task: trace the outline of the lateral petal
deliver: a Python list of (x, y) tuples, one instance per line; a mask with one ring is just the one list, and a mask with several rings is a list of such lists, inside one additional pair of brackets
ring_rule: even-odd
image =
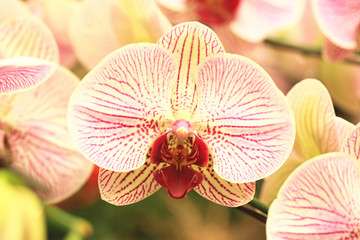
[(292, 239), (297, 240), (304, 239), (357, 239), (360, 233), (358, 228), (360, 224), (360, 205), (358, 200), (360, 197), (360, 189), (359, 166), (355, 159), (344, 154), (340, 153), (329, 153), (314, 158), (303, 164), (292, 173), (281, 188), (279, 192), (278, 197), (270, 207), (267, 222), (267, 239)]
[(67, 128), (66, 119), (67, 108), (68, 102), (73, 91), (78, 84), (78, 78), (65, 68), (59, 67), (57, 71), (46, 81), (36, 88), (26, 91), (17, 94), (16, 103), (9, 113), (5, 117), (2, 122), (4, 131), (5, 131), (12, 156), (11, 166), (32, 180), (35, 184), (34, 189), (44, 201), (53, 203), (65, 199), (77, 191), (86, 181), (92, 170), (92, 164), (78, 152), (72, 142)]
[(360, 123), (359, 123), (355, 126), (355, 130), (354, 128), (343, 142), (342, 147), (342, 152), (346, 153), (354, 157), (359, 160), (360, 160)]
[(297, 84), (288, 92), (287, 97), (295, 116), (296, 130), (296, 137), (294, 146), (294, 150), (302, 159), (306, 160), (323, 153), (332, 152), (340, 151), (340, 145), (338, 137), (337, 127), (335, 117), (335, 113), (330, 96), (326, 88), (319, 81), (312, 79), (306, 79)]
[(0, 32), (2, 33), (0, 36), (0, 55), (2, 58), (6, 58), (24, 56), (38, 58), (55, 62), (59, 62), (59, 53), (55, 39), (50, 31), (41, 21), (31, 17), (19, 17), (3, 21), (0, 25)]
[(182, 119), (189, 121), (193, 115), (197, 105), (197, 90), (195, 72), (198, 65), (208, 57), (217, 53), (224, 52), (223, 46), (214, 32), (206, 26), (196, 22), (190, 22), (177, 25), (174, 27), (157, 42), (158, 45), (168, 50), (178, 64), (175, 74), (176, 79), (176, 83), (172, 90), (171, 105), (172, 112), (175, 118), (179, 120)]
[(193, 189), (202, 196), (207, 199), (218, 204), (230, 207), (237, 207), (245, 204), (252, 200), (254, 196), (255, 192), (255, 182), (243, 183), (232, 183), (227, 181), (222, 178), (214, 171), (213, 166), (213, 162), (211, 158), (209, 160), (208, 166), (206, 167), (193, 166), (194, 170), (195, 170), (203, 174), (205, 178), (198, 186)]
[(214, 161), (214, 169), (216, 173), (227, 181), (241, 183), (255, 181), (275, 172), (286, 160), (292, 149), (295, 133), (293, 114), (284, 96), (264, 70), (255, 63), (246, 58), (230, 54), (220, 54), (211, 58), (200, 67), (197, 75), (198, 79), (199, 102), (196, 115), (191, 122), (193, 130), (197, 130), (199, 135), (208, 146)]
[(312, 0), (312, 4), (315, 17), (318, 23), (320, 29), (329, 40), (340, 47), (346, 49), (355, 49), (357, 45), (356, 36), (359, 30), (360, 18), (360, 2), (358, 1), (327, 0)]
[(19, 57), (17, 58), (4, 59), (0, 61), (0, 94), (7, 93), (12, 93), (31, 88), (36, 86), (48, 79), (54, 72), (56, 68), (55, 64), (51, 62), (35, 58), (25, 57)]
[(144, 165), (137, 169), (127, 172), (116, 172), (100, 168), (99, 175), (99, 186), (102, 199), (112, 204), (117, 205), (125, 205), (134, 203), (142, 200), (156, 192), (156, 191), (162, 187), (158, 184), (153, 176), (153, 172), (165, 166), (164, 164), (151, 164), (148, 160)]
[(175, 64), (169, 54), (156, 44), (139, 44), (129, 45), (114, 52), (105, 59), (84, 78), (74, 93), (69, 106), (68, 120), (73, 139), (80, 150), (90, 161), (102, 168), (114, 171), (128, 171), (136, 169), (144, 164), (146, 155), (153, 140), (174, 123), (170, 105), (170, 98), (171, 88), (175, 80)]

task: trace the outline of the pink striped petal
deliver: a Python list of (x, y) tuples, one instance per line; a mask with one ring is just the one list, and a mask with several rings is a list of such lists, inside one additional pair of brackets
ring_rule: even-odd
[(197, 106), (197, 92), (196, 87), (195, 72), (199, 63), (200, 63), (210, 56), (217, 53), (224, 52), (222, 45), (213, 31), (204, 25), (196, 22), (191, 22), (177, 25), (173, 28), (156, 43), (169, 51), (172, 55), (177, 63), (179, 63), (178, 68), (175, 73), (177, 80), (176, 84), (173, 88), (171, 100), (171, 107), (173, 114), (176, 119), (183, 119), (189, 121)]
[(342, 118), (338, 117), (337, 116), (335, 120), (336, 122), (336, 128), (338, 133), (338, 137), (340, 145), (341, 147), (343, 144), (348, 138), (352, 132), (356, 129), (355, 125), (349, 122)]
[(237, 11), (235, 19), (230, 24), (233, 31), (242, 38), (250, 42), (259, 42), (274, 32), (291, 26), (298, 22), (300, 18), (304, 8), (305, 1), (299, 0), (292, 1), (282, 0), (275, 1), (263, 0), (249, 0), (245, 1), (242, 1)]
[(350, 50), (339, 47), (327, 39), (326, 38), (323, 49), (323, 54), (322, 54), (325, 60), (331, 63), (343, 60), (355, 52), (354, 50)]
[(343, 143), (342, 148), (342, 152), (343, 152), (355, 157), (356, 159), (360, 160), (360, 123), (355, 126), (355, 129), (352, 130)]
[(284, 162), (290, 153), (293, 144), (295, 133), (293, 116), (284, 96), (264, 70), (249, 59), (235, 55), (227, 54), (220, 54), (219, 56), (211, 58), (200, 67), (197, 75), (198, 79), (199, 102), (196, 115), (192, 121), (192, 128), (198, 131), (199, 135), (208, 146), (214, 160), (214, 170), (221, 177), (231, 182), (249, 182), (258, 180), (276, 171)]
[(306, 160), (323, 153), (331, 152), (340, 150), (340, 145), (336, 125), (334, 108), (329, 94), (327, 90), (319, 81), (312, 79), (306, 79), (297, 84), (291, 89), (287, 95), (287, 98), (294, 113), (296, 126), (296, 137), (294, 146), (294, 150), (299, 156), (301, 158)]
[(19, 17), (9, 20), (5, 21), (0, 24), (0, 32), (2, 33), (0, 36), (0, 50), (2, 57), (6, 58), (24, 56), (33, 57), (47, 60), (55, 62), (59, 62), (59, 54), (56, 42), (52, 34), (48, 28), (40, 21), (34, 18), (29, 17), (25, 17), (21, 18)]
[(75, 92), (69, 105), (69, 123), (73, 138), (82, 153), (95, 164), (103, 168), (114, 171), (130, 171), (138, 168), (145, 163), (145, 157), (153, 140), (174, 123), (170, 108), (170, 93), (175, 80), (175, 65), (168, 53), (155, 44), (143, 44), (129, 45), (116, 51), (105, 59), (84, 78)]
[(223, 179), (214, 171), (213, 166), (213, 162), (210, 157), (208, 165), (205, 169), (198, 166), (193, 165), (193, 169), (203, 174), (205, 178), (200, 185), (194, 188), (195, 191), (202, 196), (207, 199), (218, 204), (230, 207), (235, 207), (246, 204), (253, 199), (255, 192), (255, 182), (243, 183), (232, 183), (227, 181)]
[(25, 90), (38, 85), (49, 78), (54, 72), (57, 66), (54, 63), (39, 59), (27, 57), (21, 57), (15, 58), (5, 59), (0, 61), (0, 93), (13, 93), (18, 91)]
[(72, 143), (70, 136), (67, 129), (66, 118), (67, 108), (68, 102), (73, 91), (78, 84), (78, 78), (69, 71), (64, 68), (60, 67), (48, 80), (36, 88), (26, 91), (17, 94), (16, 104), (3, 120), (3, 128), (7, 134), (7, 138), (12, 154), (12, 159), (11, 166), (31, 179), (36, 183), (35, 189), (45, 202), (55, 202), (60, 201), (68, 197), (77, 191), (87, 179), (92, 169), (92, 164), (80, 154)]
[(91, 69), (95, 67), (104, 57), (116, 49), (117, 49), (121, 46), (117, 41), (111, 20), (110, 11), (110, 0), (105, 0), (101, 1), (95, 0), (84, 0), (82, 3), (80, 8), (75, 15), (70, 27), (70, 37), (76, 54), (79, 60), (86, 68)]
[(359, 230), (360, 222), (360, 189), (359, 166), (354, 159), (341, 153), (329, 153), (317, 157), (305, 163), (295, 170), (286, 181), (279, 192), (278, 197), (270, 207), (267, 222), (267, 239), (305, 240), (312, 239), (359, 239), (360, 234)]
[(150, 164), (148, 160), (144, 165), (139, 168), (135, 170), (124, 173), (111, 171), (106, 169), (100, 168), (99, 175), (99, 186), (102, 199), (112, 204), (117, 205), (125, 205), (135, 203), (144, 199), (148, 197), (157, 191), (161, 187), (157, 182), (153, 176), (154, 171), (161, 168), (165, 166), (164, 164)]
[(321, 30), (327, 38), (336, 45), (345, 49), (355, 49), (357, 45), (356, 35), (358, 34), (360, 21), (360, 1), (328, 0), (313, 0), (312, 2), (313, 4), (314, 14), (317, 21)]

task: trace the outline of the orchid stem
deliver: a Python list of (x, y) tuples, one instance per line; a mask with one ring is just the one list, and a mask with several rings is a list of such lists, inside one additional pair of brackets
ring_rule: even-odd
[(69, 232), (66, 239), (82, 239), (91, 235), (93, 231), (93, 228), (91, 224), (87, 221), (86, 220), (72, 215), (67, 212), (55, 207), (47, 205), (44, 205), (44, 208), (47, 215), (49, 219), (61, 226), (69, 231)]
[(254, 199), (247, 204), (258, 210), (262, 212), (262, 213), (267, 215), (268, 213), (268, 206), (257, 199), (256, 198), (252, 198)]
[(260, 212), (255, 209), (252, 208), (246, 205), (242, 206), (235, 208), (242, 212), (250, 216), (264, 224), (266, 224), (267, 216)]
[[(314, 56), (320, 58), (322, 57), (322, 50), (320, 49), (312, 48), (308, 48), (287, 43), (279, 41), (272, 39), (265, 39), (264, 43), (274, 48), (281, 49), (279, 50), (284, 50), (296, 52), (307, 56)], [(354, 55), (350, 57), (343, 60), (345, 62), (351, 64), (360, 65), (360, 60), (357, 56), (359, 55), (355, 54)]]

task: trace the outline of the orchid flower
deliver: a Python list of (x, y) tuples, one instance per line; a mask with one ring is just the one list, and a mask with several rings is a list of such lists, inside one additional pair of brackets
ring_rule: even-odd
[(186, 21), (199, 21), (211, 27), (220, 37), (228, 51), (237, 52), (241, 52), (247, 48), (251, 48), (254, 43), (258, 43), (262, 41), (272, 33), (285, 28), (292, 26), (300, 19), (304, 6), (304, 1), (300, 0), (292, 1), (288, 1), (280, 0), (276, 1), (258, 0), (231, 0), (227, 1), (221, 0), (212, 1), (206, 0), (198, 0), (194, 1), (184, 0), (157, 0), (164, 12), (173, 23), (178, 23)]
[[(359, 162), (351, 156), (343, 153), (328, 153), (316, 157), (303, 164), (293, 172), (285, 182), (279, 191), (277, 199), (272, 204), (269, 210), (266, 229), (267, 235), (267, 239), (294, 239), (298, 240), (345, 239), (360, 239), (360, 205), (359, 201), (360, 195), (360, 179)], [(358, 137), (357, 133), (357, 137), (349, 150), (359, 152)]]
[(272, 175), (266, 178), (262, 190), (260, 199), (267, 204), (271, 203), (276, 196), (281, 186), (289, 175), (293, 171), (301, 164), (310, 159), (321, 154), (332, 152), (340, 152), (342, 144), (350, 132), (354, 130), (355, 126), (343, 119), (336, 116), (330, 96), (326, 88), (318, 80), (312, 79), (306, 79), (297, 84), (291, 89), (287, 95), (287, 99), (295, 115), (296, 133), (295, 141), (293, 150), (289, 158), (279, 170)]
[(359, 49), (359, 45), (360, 7), (360, 2), (358, 1), (325, 0), (312, 0), (315, 17), (320, 29), (327, 38), (324, 47), (324, 54), (326, 59), (330, 61), (336, 61), (343, 60), (345, 57)]
[(5, 20), (0, 23), (0, 32), (2, 33), (0, 36), (0, 94), (5, 93), (15, 92), (30, 88), (38, 85), (50, 77), (55, 70), (58, 59), (58, 50), (54, 39), (48, 28), (39, 21), (33, 18), (29, 18), (17, 18)]
[(4, 21), (0, 26), (0, 53), (2, 57), (0, 62), (0, 160), (2, 164), (7, 164), (11, 167), (27, 177), (32, 183), (34, 189), (45, 202), (56, 202), (62, 200), (78, 190), (90, 174), (92, 167), (90, 163), (77, 152), (71, 142), (66, 123), (66, 111), (68, 101), (79, 80), (67, 70), (61, 67), (55, 68), (58, 60), (58, 51), (55, 40), (47, 27), (37, 19), (27, 17)]
[(86, 68), (91, 69), (97, 65), (100, 60), (113, 51), (121, 47), (131, 43), (142, 42), (155, 42), (166, 32), (172, 27), (167, 19), (161, 12), (152, 0), (105, 0), (101, 1), (95, 0), (85, 0), (81, 2), (79, 10), (75, 14), (70, 27), (70, 37), (76, 54), (79, 60)]
[(291, 150), (294, 139), (294, 129), (293, 116), (284, 96), (261, 67), (247, 58), (226, 53), (214, 32), (202, 24), (194, 22), (177, 25), (159, 39), (156, 44), (146, 43), (128, 45), (110, 54), (83, 79), (70, 100), (68, 117), (69, 127), (74, 141), (84, 156), (100, 167), (99, 178), (100, 193), (103, 199), (115, 205), (124, 205), (139, 201), (149, 196), (163, 186), (172, 198), (183, 198), (192, 188), (204, 197), (216, 203), (228, 206), (239, 206), (251, 200), (254, 194), (254, 182), (276, 171), (286, 159)]

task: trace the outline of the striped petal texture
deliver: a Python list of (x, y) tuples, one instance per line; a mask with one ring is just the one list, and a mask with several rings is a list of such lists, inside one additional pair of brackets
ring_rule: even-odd
[(192, 121), (192, 127), (197, 130), (199, 135), (208, 146), (213, 157), (215, 172), (221, 177), (231, 182), (250, 182), (258, 180), (274, 172), (282, 165), (289, 155), (294, 141), (295, 131), (292, 112), (284, 96), (264, 70), (255, 63), (248, 59), (236, 55), (226, 54), (219, 54), (218, 56), (210, 58), (200, 67), (197, 73), (197, 84), (199, 95), (199, 100), (196, 115)]
[(224, 51), (221, 43), (214, 32), (200, 23), (192, 22), (191, 23), (181, 24), (178, 25), (173, 28), (158, 41), (157, 44), (168, 50), (168, 51), (179, 65), (175, 71), (176, 83), (172, 90), (171, 105), (172, 112), (175, 118), (179, 120), (182, 119), (189, 121), (195, 112), (197, 105), (197, 91), (195, 71), (196, 71), (198, 65), (210, 56)]
[(268, 217), (266, 229), (267, 233), (267, 239), (302, 240), (312, 239), (316, 240), (329, 239), (359, 239), (360, 233), (360, 204), (358, 200), (360, 197), (360, 189), (359, 166), (356, 160), (348, 155), (340, 153), (329, 153), (317, 157), (303, 164), (292, 173), (281, 188), (277, 198), (270, 207)]
[(17, 58), (12, 58), (0, 60), (0, 93), (14, 93), (18, 91), (25, 90), (38, 85), (49, 78), (54, 72), (56, 68), (55, 64), (51, 62), (35, 58), (23, 57), (19, 57)]
[(0, 25), (0, 31), (2, 34), (0, 37), (0, 93), (7, 93), (14, 92), (30, 88), (36, 86), (49, 78), (56, 68), (55, 62), (58, 62), (59, 58), (58, 49), (55, 40), (50, 31), (44, 24), (34, 18), (26, 17), (22, 18), (16, 18), (4, 21)]
[(36, 88), (16, 94), (13, 107), (2, 120), (2, 127), (6, 134), (12, 157), (11, 166), (26, 176), (33, 181), (34, 189), (44, 201), (52, 203), (60, 201), (68, 197), (77, 191), (85, 182), (92, 170), (92, 164), (80, 154), (72, 143), (67, 127), (66, 121), (67, 105), (73, 91), (78, 84), (78, 78), (64, 68), (60, 67), (48, 80)]
[(201, 184), (194, 188), (195, 191), (202, 196), (207, 199), (218, 204), (230, 207), (235, 207), (243, 205), (247, 203), (253, 199), (255, 192), (255, 182), (243, 183), (235, 183), (229, 182), (220, 177), (213, 169), (213, 161), (210, 156), (209, 162), (206, 168), (201, 168), (197, 166), (193, 166), (194, 170), (195, 170), (203, 174), (205, 178), (204, 179)]
[(157, 164), (159, 165), (151, 164), (148, 159), (144, 165), (137, 169), (132, 171), (126, 172), (116, 172), (108, 170), (101, 168), (99, 172), (99, 186), (102, 199), (106, 201), (115, 205), (125, 205), (135, 203), (151, 195), (161, 188), (153, 176), (153, 172), (164, 167), (164, 164)]
[(146, 156), (152, 141), (175, 122), (171, 113), (170, 101), (171, 89), (176, 80), (174, 75), (176, 66), (170, 55), (156, 44), (144, 44), (129, 45), (116, 51), (105, 59), (84, 78), (74, 93), (69, 106), (69, 125), (75, 142), (83, 154), (99, 167), (114, 171), (128, 171), (136, 169), (144, 164)]

